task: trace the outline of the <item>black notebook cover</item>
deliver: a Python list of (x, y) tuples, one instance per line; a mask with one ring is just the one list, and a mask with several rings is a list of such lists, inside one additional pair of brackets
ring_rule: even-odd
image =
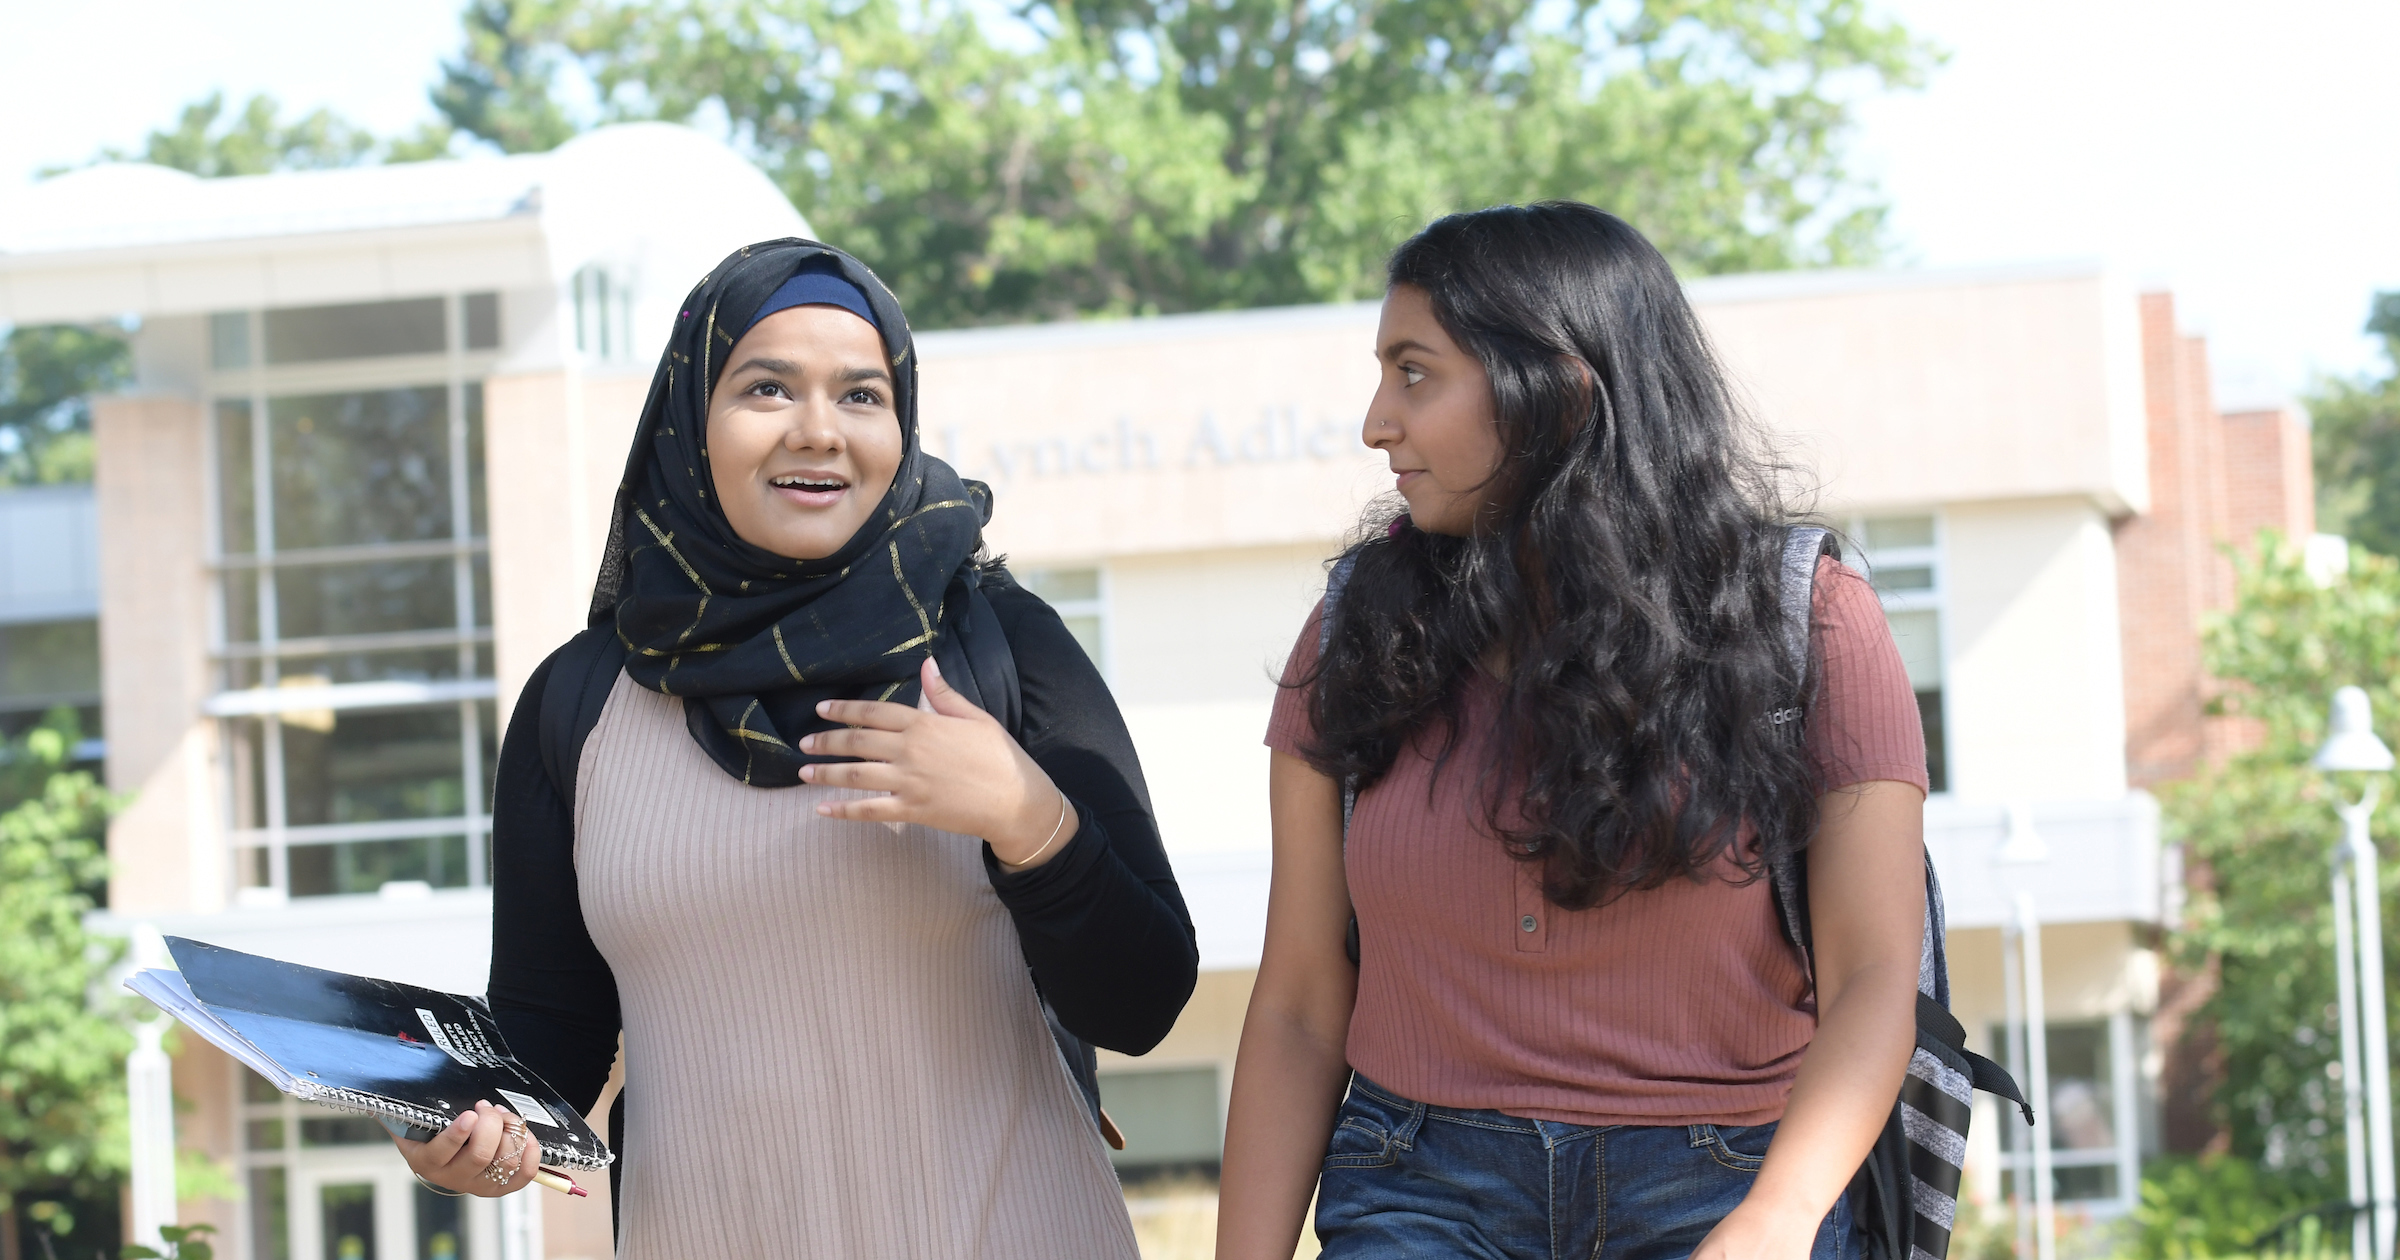
[(239, 1036), (291, 1075), (294, 1095), (350, 1110), (364, 1110), (437, 1130), (482, 1099), (507, 1108), (527, 1121), (547, 1164), (603, 1168), (614, 1158), (578, 1113), (548, 1085), (512, 1057), (483, 999), (281, 962), (183, 938), (167, 937), (166, 942), (193, 997)]

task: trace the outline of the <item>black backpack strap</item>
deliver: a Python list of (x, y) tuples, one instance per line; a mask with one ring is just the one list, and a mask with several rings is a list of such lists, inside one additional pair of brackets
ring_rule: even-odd
[(551, 669), (539, 703), (539, 747), (545, 769), (572, 814), (577, 797), (577, 775), (583, 746), (597, 723), (629, 653), (612, 624), (605, 622), (587, 628), (563, 645), (553, 656)]
[[(1360, 552), (1354, 548), (1338, 559), (1330, 571), (1321, 606), (1318, 640), (1319, 661), (1329, 651), (1333, 635), (1336, 608), (1355, 570)], [(1342, 841), (1346, 850), (1347, 834), (1357, 798), (1355, 779), (1346, 779), (1342, 785)], [(1345, 949), (1348, 959), (1357, 967), (1361, 958), (1358, 918), (1353, 913), (1346, 928)]]

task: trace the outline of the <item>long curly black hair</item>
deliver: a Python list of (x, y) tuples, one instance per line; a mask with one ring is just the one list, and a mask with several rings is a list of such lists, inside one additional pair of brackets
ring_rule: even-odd
[(1586, 204), (1558, 201), (1447, 215), (1402, 245), (1389, 260), (1389, 284), (1424, 290), (1443, 329), (1488, 372), (1503, 455), (1472, 533), (1448, 537), (1411, 528), (1389, 498), (1368, 509), (1326, 653), (1300, 685), (1312, 686), (1316, 739), (1308, 758), (1326, 774), (1371, 786), (1422, 731), (1440, 735), (1443, 762), (1458, 747), (1462, 685), (1483, 661), (1503, 663), (1493, 763), (1480, 767), (1488, 827), (1517, 859), (1541, 864), (1547, 899), (1571, 909), (1733, 865), (1751, 879), (1814, 832), (1817, 784), (1794, 728), (1770, 718), (1812, 683), (1786, 660), (1778, 587), (1793, 468), (1775, 456), (1739, 406), (1667, 261), (1628, 223)]

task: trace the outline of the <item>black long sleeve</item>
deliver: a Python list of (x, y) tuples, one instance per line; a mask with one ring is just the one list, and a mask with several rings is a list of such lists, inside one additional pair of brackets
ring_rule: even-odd
[(1002, 581), (985, 588), (1017, 663), (1022, 699), (1022, 745), (1078, 810), (1079, 830), (1057, 857), (1027, 872), (1010, 874), (985, 848), (987, 873), (1014, 922), (1037, 983), (1068, 1031), (1093, 1044), (1133, 1055), (1148, 1051), (1168, 1033), (1196, 985), (1198, 958), (1195, 929), (1166, 857), (1129, 732), (1102, 677), (1053, 609), (1023, 589)]
[(494, 907), (492, 960), (487, 998), (512, 1053), (586, 1115), (605, 1086), (615, 1058), (621, 1011), (612, 971), (591, 940), (580, 907), (571, 804), (548, 772), (540, 748), (542, 694), (561, 652), (544, 661), (527, 680), (505, 732), (494, 789), (491, 879)]

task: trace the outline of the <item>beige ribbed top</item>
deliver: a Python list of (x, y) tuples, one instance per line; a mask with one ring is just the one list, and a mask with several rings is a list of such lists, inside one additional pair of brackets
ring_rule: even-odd
[(1115, 1175), (1042, 1018), (1012, 922), (987, 880), (977, 840), (931, 829), (826, 820), (813, 811), (827, 788), (750, 789), (720, 771), (686, 731), (683, 703), (619, 678), (583, 751), (577, 781), (576, 862), (584, 920), (616, 977), (623, 1017), (628, 1103), (619, 1260), (677, 1260), (699, 1256), (1102, 1258), (1132, 1260), (1138, 1253)]

